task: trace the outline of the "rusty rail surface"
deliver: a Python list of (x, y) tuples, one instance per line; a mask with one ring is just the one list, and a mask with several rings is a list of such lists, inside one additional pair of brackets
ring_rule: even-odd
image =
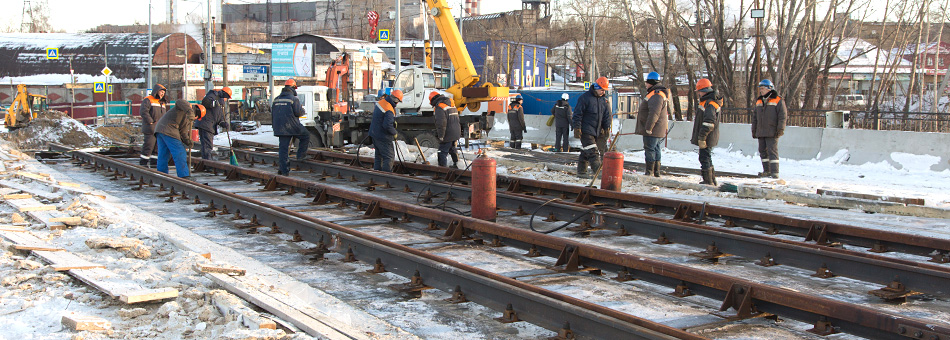
[[(933, 263), (950, 263), (950, 240), (862, 227), (825, 221), (804, 219), (763, 212), (711, 204), (706, 204), (627, 192), (618, 192), (560, 183), (498, 175), (496, 183), (507, 191), (539, 195), (568, 195), (572, 197), (583, 195), (582, 203), (611, 205), (621, 207), (639, 207), (647, 210), (664, 213), (697, 216), (703, 211), (708, 224), (717, 223), (727, 227), (741, 227), (764, 231), (771, 234), (785, 234), (803, 237), (807, 241), (814, 241), (819, 244), (831, 244), (840, 243), (868, 248), (872, 252), (896, 251), (909, 254), (931, 257)], [(395, 162), (394, 172), (418, 176), (434, 176), (466, 183), (470, 181), (471, 172), (425, 164)], [(310, 150), (311, 160), (339, 162), (351, 165), (361, 164), (371, 166), (373, 158), (320, 150)], [(232, 145), (270, 149), (277, 147), (269, 144), (235, 140)]]
[[(532, 232), (410, 204), (390, 201), (377, 196), (359, 193), (321, 184), (212, 161), (198, 161), (195, 171), (218, 172), (233, 180), (245, 178), (261, 180), (269, 190), (285, 189), (296, 192), (306, 192), (312, 196), (315, 204), (326, 204), (332, 202), (348, 202), (361, 205), (369, 216), (386, 217), (433, 224), (447, 228), (445, 238), (456, 242), (464, 239), (485, 240), (495, 237), (491, 242), (518, 247), (558, 258), (556, 265), (567, 271), (604, 269), (619, 273), (617, 278), (630, 277), (676, 287), (676, 292), (683, 296), (699, 294), (723, 300), (722, 310), (735, 309), (735, 319), (760, 316), (764, 313), (779, 315), (814, 324), (819, 332), (836, 329), (860, 336), (890, 339), (902, 339), (919, 333), (923, 337), (950, 338), (950, 325), (936, 323), (895, 314), (847, 302), (839, 301), (667, 262), (655, 260), (646, 257), (596, 246), (579, 244), (564, 239)], [(110, 166), (115, 168), (117, 177), (135, 166), (111, 161)]]

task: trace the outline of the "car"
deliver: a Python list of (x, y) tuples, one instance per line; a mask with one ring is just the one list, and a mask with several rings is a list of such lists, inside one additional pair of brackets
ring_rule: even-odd
[(838, 107), (862, 107), (866, 106), (866, 100), (864, 95), (860, 94), (850, 94), (846, 95), (839, 95), (835, 96), (834, 105)]

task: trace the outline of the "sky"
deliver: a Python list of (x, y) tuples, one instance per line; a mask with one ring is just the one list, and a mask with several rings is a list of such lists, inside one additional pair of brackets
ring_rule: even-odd
[[(54, 24), (55, 29), (73, 33), (96, 27), (102, 24), (122, 25), (148, 22), (148, 8), (149, 0), (106, 0), (86, 1), (64, 0), (45, 0), (49, 4), (51, 20)], [(7, 5), (4, 11), (0, 11), (0, 32), (12, 27), (15, 31), (20, 27), (22, 12), (22, 0), (1, 0)], [(515, 10), (521, 7), (520, 1), (504, 0), (481, 0), (483, 14)], [(178, 0), (179, 18), (182, 22), (187, 13), (192, 12), (199, 14), (206, 13), (204, 0)], [(159, 23), (165, 21), (165, 13), (168, 0), (152, 0), (152, 23)], [(454, 10), (459, 7), (460, 0), (448, 0), (450, 5)], [(238, 0), (231, 3), (264, 2), (256, 0)], [(34, 4), (44, 0), (30, 0)]]

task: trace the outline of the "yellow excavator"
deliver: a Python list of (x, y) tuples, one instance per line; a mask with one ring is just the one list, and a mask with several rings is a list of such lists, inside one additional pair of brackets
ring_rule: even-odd
[(19, 128), (27, 126), (36, 116), (38, 112), (45, 110), (47, 105), (47, 97), (42, 95), (30, 94), (25, 85), (21, 84), (17, 86), (17, 93), (11, 105), (7, 108), (4, 121), (8, 130), (12, 131)]

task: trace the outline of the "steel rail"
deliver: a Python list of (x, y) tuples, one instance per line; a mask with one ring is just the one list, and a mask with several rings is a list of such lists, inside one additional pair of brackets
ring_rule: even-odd
[[(672, 220), (653, 216), (603, 208), (584, 221), (602, 228), (610, 228), (624, 231), (618, 235), (630, 234), (652, 238), (657, 238), (663, 235), (670, 241), (702, 248), (715, 244), (715, 249), (706, 253), (709, 257), (718, 256), (714, 252), (737, 255), (752, 259), (767, 257), (771, 262), (763, 263), (769, 266), (779, 264), (813, 271), (826, 270), (836, 276), (843, 276), (887, 286), (897, 277), (906, 290), (946, 296), (950, 291), (950, 268), (943, 266), (804, 242), (778, 239), (774, 237), (725, 228), (710, 227), (702, 224), (679, 220)], [(335, 174), (348, 180), (366, 182), (365, 186), (405, 188), (418, 192), (429, 190), (436, 192), (441, 196), (450, 195), (455, 199), (463, 201), (471, 196), (471, 188), (467, 186), (351, 167), (339, 164), (310, 161), (294, 161), (293, 165), (302, 170), (324, 174), (324, 180)], [(496, 195), (497, 206), (510, 210), (533, 211), (540, 217), (562, 221), (570, 221), (580, 216), (590, 213), (590, 207), (582, 204), (559, 201), (550, 202), (546, 199), (531, 195), (501, 192)], [(278, 157), (274, 154), (234, 149), (247, 163), (275, 163)]]
[[(450, 260), (348, 228), (276, 206), (103, 156), (79, 151), (71, 151), (73, 157), (96, 168), (112, 171), (115, 176), (138, 178), (139, 183), (158, 185), (176, 192), (180, 200), (194, 199), (194, 203), (207, 202), (212, 206), (225, 208), (231, 212), (253, 217), (253, 221), (263, 227), (270, 227), (289, 234), (298, 235), (304, 240), (320, 245), (333, 244), (333, 251), (353, 257), (368, 264), (381, 263), (387, 271), (407, 277), (413, 277), (413, 281), (406, 285), (406, 290), (420, 290), (432, 287), (448, 292), (464, 294), (464, 298), (502, 312), (510, 305), (516, 313), (517, 318), (557, 332), (573, 332), (578, 338), (607, 339), (615, 338), (634, 339), (707, 339), (698, 335), (545, 289), (507, 277)], [(226, 163), (198, 161), (206, 166), (227, 167)], [(436, 210), (427, 213), (439, 215)]]
[[(507, 191), (568, 197), (589, 204), (600, 204), (618, 206), (637, 206), (656, 212), (664, 212), (671, 215), (680, 214), (695, 216), (704, 211), (709, 222), (717, 222), (726, 227), (741, 227), (802, 237), (806, 240), (824, 244), (844, 243), (868, 248), (872, 252), (894, 251), (915, 255), (933, 257), (934, 262), (950, 263), (950, 240), (877, 229), (872, 229), (846, 224), (792, 217), (745, 209), (644, 195), (626, 192), (619, 192), (568, 184), (498, 175), (496, 183)], [(454, 180), (459, 176), (462, 182), (470, 182), (471, 172), (425, 164), (396, 162), (396, 172)], [(352, 165), (358, 162), (372, 165), (372, 158), (328, 151), (310, 150), (312, 160), (344, 163)], [(270, 149), (277, 147), (271, 144), (234, 140), (235, 152), (241, 146)]]
[[(524, 248), (535, 248), (542, 254), (558, 256), (558, 265), (593, 266), (618, 272), (632, 271), (638, 279), (677, 287), (677, 291), (685, 295), (698, 294), (724, 300), (721, 310), (736, 309), (738, 319), (757, 316), (763, 312), (787, 317), (805, 322), (815, 322), (816, 329), (827, 330), (833, 327), (855, 335), (879, 339), (905, 339), (909, 337), (943, 339), (950, 338), (950, 325), (922, 320), (845, 302), (839, 301), (681, 265), (655, 260), (635, 254), (589, 245), (579, 245), (564, 239), (536, 233), (414, 205), (386, 200), (379, 197), (246, 168), (235, 167), (225, 163), (199, 160), (195, 171), (221, 172), (231, 179), (248, 178), (265, 180), (269, 189), (285, 187), (307, 192), (313, 196), (316, 203), (327, 203), (334, 197), (341, 201), (363, 204), (369, 216), (383, 216), (398, 219), (440, 223), (449, 227), (450, 240), (460, 240), (459, 235), (468, 235), (472, 232), (498, 236), (498, 243)], [(130, 168), (140, 171), (148, 171), (132, 165), (110, 160), (109, 166), (116, 169), (116, 176)]]

